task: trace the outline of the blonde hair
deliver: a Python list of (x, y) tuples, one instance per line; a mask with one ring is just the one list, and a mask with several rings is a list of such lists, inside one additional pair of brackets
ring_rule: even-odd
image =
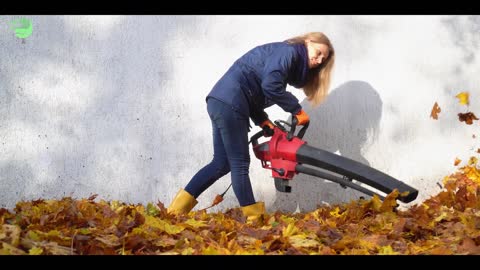
[(335, 60), (335, 56), (334, 49), (329, 39), (326, 35), (321, 32), (310, 32), (303, 35), (291, 38), (285, 41), (290, 44), (305, 44), (305, 40), (310, 40), (313, 42), (323, 44), (328, 46), (329, 50), (328, 58), (318, 67), (314, 69), (309, 71), (309, 76), (306, 85), (302, 88), (308, 100), (315, 106), (319, 105), (325, 99), (328, 94), (329, 89), (331, 80), (331, 75), (333, 68)]

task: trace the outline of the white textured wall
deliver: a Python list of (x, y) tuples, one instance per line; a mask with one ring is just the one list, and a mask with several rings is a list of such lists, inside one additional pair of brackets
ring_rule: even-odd
[[(25, 16), (33, 21), (33, 35), (24, 40), (18, 39), (8, 27), (8, 22), (20, 16), (0, 16), (0, 207), (13, 207), (17, 201), (39, 198), (84, 197), (96, 193), (103, 199), (140, 203), (161, 201), (168, 204), (179, 188), (184, 187), (196, 171), (211, 160), (212, 149), (210, 121), (206, 111), (205, 96), (216, 81), (238, 57), (254, 46), (271, 41), (278, 41), (310, 31), (322, 31), (329, 36), (338, 54), (331, 93), (325, 103), (314, 110), (303, 103), (312, 116), (311, 128), (305, 137), (308, 143), (358, 160), (398, 178), (420, 190), (418, 202), (440, 191), (436, 183), (455, 170), (453, 163), (456, 156), (466, 161), (479, 147), (479, 121), (470, 126), (458, 121), (457, 113), (469, 110), (480, 114), (480, 61), (476, 54), (480, 45), (480, 16), (248, 16)], [(269, 171), (263, 170), (252, 152), (251, 177), (256, 198), (266, 202), (268, 210), (310, 210), (323, 201), (331, 203), (356, 199), (360, 194), (337, 185), (301, 175), (293, 179), (293, 194), (276, 193)], [(199, 197), (198, 209), (208, 206), (216, 194), (228, 187), (230, 179), (229, 173)], [(217, 210), (238, 206), (234, 193), (230, 190)], [(455, 95), (461, 91), (471, 91), (470, 108), (458, 104)], [(288, 115), (276, 106), (266, 109), (272, 119), (286, 119)], [(439, 121), (431, 120), (429, 113), (436, 100), (442, 109)], [(302, 92), (289, 88), (300, 100), (304, 99)]]

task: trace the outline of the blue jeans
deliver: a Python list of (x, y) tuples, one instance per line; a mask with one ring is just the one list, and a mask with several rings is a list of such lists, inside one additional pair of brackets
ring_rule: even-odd
[(233, 189), (241, 207), (256, 203), (254, 197), (249, 176), (249, 168), (250, 160), (248, 140), (249, 118), (235, 111), (230, 105), (210, 97), (207, 101), (207, 110), (211, 120), (213, 132), (213, 143), (214, 151), (212, 161), (197, 172), (184, 189), (196, 198), (216, 181), (223, 176), (230, 172)]

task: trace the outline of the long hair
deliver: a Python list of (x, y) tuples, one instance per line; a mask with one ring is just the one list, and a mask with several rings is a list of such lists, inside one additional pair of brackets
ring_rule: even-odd
[(305, 44), (305, 40), (310, 40), (316, 43), (327, 45), (329, 49), (329, 54), (328, 58), (323, 61), (320, 66), (313, 69), (309, 70), (309, 76), (306, 85), (302, 88), (308, 100), (315, 106), (319, 105), (325, 99), (328, 94), (329, 89), (331, 80), (331, 75), (333, 68), (335, 60), (335, 56), (334, 49), (329, 39), (326, 35), (321, 32), (310, 32), (303, 35), (291, 38), (285, 41), (290, 44)]

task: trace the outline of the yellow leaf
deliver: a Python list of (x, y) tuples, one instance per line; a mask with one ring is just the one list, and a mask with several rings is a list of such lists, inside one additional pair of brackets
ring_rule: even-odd
[(377, 212), (379, 212), (383, 203), (382, 202), (379, 197), (375, 194), (374, 195), (371, 200), (371, 207)]
[(191, 218), (184, 222), (184, 223), (195, 228), (198, 228), (207, 226), (206, 223), (206, 221), (198, 220)]
[(394, 189), (392, 192), (387, 195), (382, 204), (380, 208), (381, 211), (384, 212), (392, 212), (394, 208), (396, 208), (398, 205), (396, 201), (397, 196), (398, 198), (399, 193), (398, 189)]
[(121, 203), (119, 201), (115, 200), (113, 200), (112, 202), (111, 200), (110, 207), (111, 209), (115, 211), (117, 209), (121, 206)]
[(41, 239), (40, 236), (34, 231), (33, 230), (29, 230), (27, 234), (26, 233), (26, 237), (32, 240), (37, 242), (42, 240)]
[(472, 166), (477, 164), (478, 160), (479, 159), (473, 156), (471, 157), (470, 158), (468, 162), (468, 165)]
[(462, 105), (469, 105), (469, 93), (467, 92), (462, 92), (458, 94), (455, 96), (459, 99), (459, 103)]
[(383, 246), (379, 248), (379, 250), (378, 254), (381, 255), (392, 255), (401, 254), (393, 250), (391, 246), (389, 245), (387, 246)]
[(289, 225), (282, 230), (282, 234), (284, 237), (288, 237), (293, 235), (298, 232), (298, 228), (292, 223), (290, 223)]
[(26, 254), (24, 251), (9, 244), (5, 242), (1, 242), (0, 244), (4, 245), (2, 246), (4, 247), (0, 248), (0, 255), (22, 255)]
[(221, 255), (221, 254), (218, 250), (211, 246), (207, 247), (207, 248), (203, 250), (202, 254), (205, 255)]
[(91, 232), (89, 228), (80, 228), (78, 231), (78, 233), (85, 235), (91, 234)]
[(286, 216), (287, 215), (283, 215), (279, 218), (283, 221), (288, 224), (296, 222), (294, 221), (296, 220), (292, 217)]
[(288, 240), (290, 244), (296, 248), (300, 248), (301, 247), (306, 248), (310, 248), (319, 246), (321, 244), (317, 241), (312, 239), (308, 239), (305, 235), (296, 235), (289, 237), (289, 239)]
[(330, 210), (330, 215), (334, 217), (338, 217), (336, 218), (344, 216), (346, 212), (345, 211), (341, 214), (339, 214), (340, 209), (338, 208), (340, 207), (335, 207), (335, 209), (331, 211)]
[(147, 225), (161, 230), (164, 231), (169, 234), (175, 234), (179, 233), (185, 229), (183, 226), (179, 226), (170, 224), (167, 222), (161, 219), (150, 216), (145, 216), (145, 225)]
[(29, 250), (29, 255), (39, 255), (43, 253), (43, 249), (38, 247), (34, 247), (30, 249)]
[(194, 249), (192, 247), (188, 247), (182, 251), (181, 254), (182, 255), (192, 255), (194, 253)]

